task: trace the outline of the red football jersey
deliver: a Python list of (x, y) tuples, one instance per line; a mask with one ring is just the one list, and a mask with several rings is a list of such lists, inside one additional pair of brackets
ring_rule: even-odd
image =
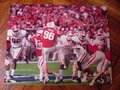
[(92, 54), (96, 52), (98, 49), (96, 45), (94, 45), (88, 44), (88, 48), (89, 50)]
[(60, 35), (57, 33), (57, 29), (56, 31), (55, 29), (50, 27), (45, 27), (47, 28), (43, 28), (42, 42), (43, 47), (46, 48), (53, 47), (56, 43), (57, 37)]
[(111, 63), (111, 53), (109, 49), (105, 54), (108, 61), (109, 60)]
[(37, 57), (38, 56), (42, 56), (42, 44), (41, 37), (33, 36), (31, 39), (36, 50)]

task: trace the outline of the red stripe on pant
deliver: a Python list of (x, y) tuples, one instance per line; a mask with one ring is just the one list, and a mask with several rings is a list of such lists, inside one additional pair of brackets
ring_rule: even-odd
[(44, 61), (42, 59), (41, 68), (43, 65)]
[(101, 66), (101, 73), (103, 68), (103, 67), (105, 64), (106, 57), (105, 59), (104, 57), (103, 62)]
[(86, 56), (87, 54), (85, 51), (84, 53), (79, 61), (82, 62)]
[(96, 53), (94, 53), (92, 57), (90, 59), (88, 63), (88, 66), (90, 66), (94, 60), (96, 56)]
[(22, 51), (22, 46), (21, 49), (15, 59), (18, 59), (20, 55), (23, 50)]

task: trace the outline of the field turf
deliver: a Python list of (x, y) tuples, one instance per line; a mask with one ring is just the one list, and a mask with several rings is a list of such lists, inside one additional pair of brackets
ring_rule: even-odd
[[(34, 75), (39, 73), (39, 70), (37, 66), (37, 63), (30, 63), (28, 64), (24, 63), (20, 64), (22, 63), (18, 64), (16, 71), (16, 74), (20, 74), (29, 75)], [(59, 63), (58, 62), (50, 61), (52, 62), (48, 63), (48, 68), (53, 71), (58, 73), (59, 71)], [(72, 62), (71, 62), (68, 69), (64, 71), (64, 74), (67, 75), (72, 75)]]
[[(28, 63), (30, 64), (22, 63), (18, 63), (17, 68), (15, 74), (16, 79), (17, 83), (13, 83), (13, 84), (17, 84), (32, 85), (44, 85), (44, 84), (39, 82), (39, 81), (34, 80), (34, 76), (39, 74), (39, 70), (37, 66), (37, 62), (33, 62), (35, 63)], [(64, 83), (57, 84), (54, 82), (55, 78), (55, 77), (50, 75), (49, 78), (50, 78), (50, 82), (46, 85), (88, 85), (89, 83), (90, 82), (84, 83), (73, 83), (71, 78), (72, 74), (72, 66), (73, 62), (71, 62), (67, 70), (64, 70), (64, 75), (66, 79), (64, 79)], [(59, 72), (59, 63), (55, 61), (54, 63), (54, 61), (50, 61), (49, 63), (48, 61), (48, 68), (53, 71), (57, 73)], [(95, 66), (91, 67), (93, 68), (94, 71), (96, 67)], [(89, 77), (89, 80), (91, 80), (91, 77)]]

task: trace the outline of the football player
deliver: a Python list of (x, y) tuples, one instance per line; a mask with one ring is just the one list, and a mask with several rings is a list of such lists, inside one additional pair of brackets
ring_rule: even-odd
[[(72, 78), (73, 82), (79, 82), (80, 84), (81, 80), (81, 75), (82, 69), (82, 65), (87, 55), (87, 41), (85, 37), (86, 36), (86, 32), (82, 30), (82, 31), (79, 32), (78, 36), (74, 36), (72, 39), (76, 44), (76, 45), (72, 47), (75, 55), (76, 55), (77, 60), (74, 62), (73, 67), (73, 73)], [(78, 77), (76, 77), (76, 71), (78, 71)]]
[(39, 78), (38, 78), (40, 82), (43, 82), (43, 67), (44, 61), (42, 57), (42, 44), (41, 37), (43, 36), (41, 36), (43, 32), (43, 30), (37, 30), (36, 33), (36, 35), (32, 37), (28, 37), (30, 38), (30, 42), (31, 40), (35, 48), (36, 52), (37, 59), (40, 60), (38, 62), (39, 74)]
[(56, 26), (54, 23), (55, 22), (48, 22), (46, 27), (43, 28), (42, 41), (43, 53), (44, 67), (43, 69), (44, 71), (45, 76), (44, 74), (45, 78), (44, 79), (44, 83), (47, 83), (49, 81), (48, 74), (48, 67), (46, 62), (49, 60), (49, 54), (52, 52), (56, 51), (56, 45), (55, 47), (57, 40), (57, 39), (59, 35), (56, 29), (55, 30)]
[(70, 62), (70, 57), (72, 56), (70, 56), (72, 53), (71, 47), (72, 45), (72, 41), (70, 37), (71, 37), (70, 34), (66, 34), (68, 35), (62, 35), (59, 39), (59, 41), (56, 47), (60, 48), (58, 50), (58, 57), (60, 62), (60, 66), (59, 71), (60, 77), (58, 81), (55, 82), (57, 83), (60, 82), (58, 83), (63, 82), (64, 69), (65, 71), (67, 69)]
[[(14, 25), (12, 29), (8, 31), (8, 36), (7, 36), (9, 41), (10, 41), (11, 44), (10, 53), (7, 57), (5, 61), (6, 70), (6, 74), (7, 78), (6, 76), (6, 82), (10, 82), (11, 78), (12, 80), (15, 72), (15, 70), (17, 66), (17, 61), (21, 58), (23, 57), (23, 53), (22, 52), (24, 49), (22, 42), (24, 37), (25, 37), (25, 33), (24, 32), (24, 36), (19, 29), (19, 26), (15, 25)], [(11, 74), (9, 74), (10, 72), (10, 67), (9, 69), (10, 63), (10, 59), (12, 61), (12, 65)]]
[(107, 64), (108, 64), (108, 61), (106, 57), (104, 52), (103, 52), (105, 44), (104, 39), (101, 32), (98, 30), (98, 32), (97, 32), (95, 40), (93, 40), (93, 45), (91, 46), (91, 50), (92, 48), (93, 46), (94, 48), (94, 52), (92, 49), (91, 51), (93, 52), (93, 53), (90, 58), (88, 62), (87, 61), (88, 65), (87, 63), (86, 67), (90, 67), (92, 64), (96, 63), (97, 65), (97, 72), (98, 72), (93, 78), (90, 84), (90, 86), (94, 85), (96, 79), (104, 72), (105, 72)]

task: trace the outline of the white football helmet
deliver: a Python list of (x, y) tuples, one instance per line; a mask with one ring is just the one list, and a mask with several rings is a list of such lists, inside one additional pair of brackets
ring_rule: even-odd
[(36, 31), (36, 35), (39, 36), (41, 36), (43, 32), (43, 31), (44, 30), (40, 29)]
[(55, 28), (56, 26), (54, 22), (48, 22), (47, 25), (47, 27)]
[(82, 31), (80, 31), (78, 36), (82, 39), (84, 39), (86, 35), (86, 33), (83, 29)]
[(18, 36), (20, 33), (19, 27), (15, 25), (14, 25), (12, 29), (13, 31), (13, 35)]

